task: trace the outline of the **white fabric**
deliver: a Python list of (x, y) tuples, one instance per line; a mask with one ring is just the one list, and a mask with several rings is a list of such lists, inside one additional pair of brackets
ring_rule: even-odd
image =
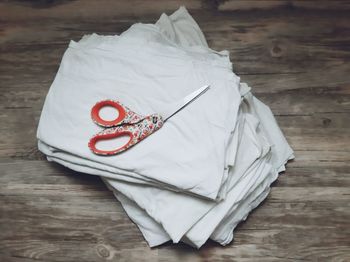
[[(213, 200), (217, 197), (226, 174), (225, 154), (230, 132), (234, 129), (239, 103), (238, 78), (228, 70), (231, 65), (227, 57), (218, 56), (203, 48), (200, 52), (188, 51), (184, 48), (176, 48), (156, 25), (136, 24), (120, 36), (108, 37), (105, 42), (95, 35), (93, 39), (85, 38), (82, 44), (71, 42), (63, 58), (58, 72), (47, 96), (38, 128), (38, 138), (56, 151), (66, 152), (90, 162), (85, 165), (93, 168), (96, 162), (103, 171), (107, 171), (106, 177), (121, 180), (128, 180), (128, 177), (139, 179), (141, 183), (160, 184), (178, 191), (187, 191)], [(108, 98), (117, 99), (134, 111), (144, 115), (151, 114), (206, 84), (210, 84), (210, 89), (204, 94), (167, 121), (161, 129), (134, 147), (119, 155), (110, 157), (103, 157), (93, 154), (86, 144), (92, 136), (101, 130), (90, 118), (91, 107), (98, 101)], [(96, 44), (91, 44), (97, 39)]]
[[(38, 129), (38, 147), (51, 160), (81, 172), (102, 176), (105, 183), (114, 193), (131, 219), (136, 223), (150, 246), (159, 245), (169, 240), (175, 242), (182, 241), (199, 248), (209, 237), (225, 246), (233, 239), (233, 228), (268, 195), (270, 184), (277, 178), (278, 172), (283, 171), (286, 162), (293, 157), (293, 153), (277, 124), (269, 108), (252, 95), (249, 88), (232, 72), (228, 51), (217, 52), (209, 48), (202, 32), (185, 8), (182, 7), (170, 16), (163, 14), (156, 24), (136, 24), (119, 36), (99, 36), (95, 34), (85, 37), (77, 43), (72, 41), (64, 56), (58, 73), (46, 99)], [(90, 119), (90, 109), (97, 101), (108, 98), (117, 99), (140, 114), (149, 114), (205, 84), (211, 84), (210, 90), (172, 118), (158, 131), (125, 153), (111, 157), (96, 156), (89, 151), (87, 144), (89, 138), (100, 130)]]

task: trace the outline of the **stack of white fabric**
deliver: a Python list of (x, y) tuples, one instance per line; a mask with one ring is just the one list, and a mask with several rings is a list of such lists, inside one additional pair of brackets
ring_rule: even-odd
[[(85, 36), (78, 42), (71, 41), (64, 55), (58, 72), (46, 98), (37, 133), (39, 149), (46, 155), (48, 160), (57, 162), (71, 169), (93, 175), (101, 176), (120, 202), (128, 215), (139, 228), (150, 246), (156, 246), (171, 240), (175, 243), (182, 241), (199, 248), (210, 238), (226, 246), (233, 238), (233, 229), (268, 195), (270, 185), (285, 168), (285, 163), (293, 157), (293, 152), (280, 130), (269, 108), (252, 95), (249, 87), (232, 72), (228, 51), (217, 52), (209, 48), (200, 28), (184, 7), (180, 8), (170, 16), (163, 14), (155, 24), (135, 24), (119, 36), (102, 36), (94, 34)], [(99, 156), (92, 153), (87, 145), (90, 138), (102, 129), (90, 119), (90, 110), (96, 102), (106, 99), (117, 100), (141, 115), (151, 114), (167, 104), (177, 100), (208, 83), (211, 87), (206, 93), (168, 120), (161, 129), (125, 152), (114, 156)]]

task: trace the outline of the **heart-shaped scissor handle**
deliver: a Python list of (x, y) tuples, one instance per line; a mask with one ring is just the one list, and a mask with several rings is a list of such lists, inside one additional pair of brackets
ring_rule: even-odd
[[(134, 112), (125, 106), (121, 103), (117, 101), (111, 100), (104, 100), (95, 104), (91, 110), (91, 117), (94, 122), (99, 125), (103, 127), (112, 127), (123, 124), (131, 124), (136, 123), (141, 121), (144, 117)], [(101, 119), (100, 113), (101, 109), (105, 107), (111, 107), (118, 111), (118, 116), (116, 119), (110, 120), (106, 120), (102, 118)]]
[[(146, 117), (141, 121), (135, 124), (127, 124), (121, 125), (111, 128), (106, 129), (100, 132), (90, 139), (88, 146), (92, 152), (98, 155), (115, 155), (124, 151), (136, 144), (156, 131), (162, 127), (164, 123), (163, 118), (158, 114), (154, 114)], [(113, 150), (105, 150), (99, 149), (95, 146), (99, 141), (112, 139), (120, 137), (126, 135), (130, 137), (127, 143), (121, 147), (117, 148)]]
[[(112, 100), (104, 100), (95, 104), (91, 110), (91, 117), (96, 124), (106, 127), (110, 127), (118, 125), (125, 117), (126, 113), (123, 106), (117, 102)], [(105, 107), (111, 107), (117, 110), (118, 112), (118, 116), (116, 119), (112, 120), (106, 120), (100, 117), (100, 110)]]

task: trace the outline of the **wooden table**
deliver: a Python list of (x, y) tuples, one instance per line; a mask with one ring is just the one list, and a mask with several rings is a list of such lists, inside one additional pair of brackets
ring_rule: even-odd
[[(350, 1), (176, 1), (172, 0), (154, 1), (131, 0), (125, 1), (67, 1), (0, 1), (0, 8), (0, 175), (0, 261), (210, 261), (262, 261), (299, 260), (350, 261), (350, 189)], [(162, 12), (172, 13), (180, 4), (186, 5), (203, 30), (211, 47), (217, 50), (229, 49), (236, 73), (253, 87), (254, 94), (270, 106), (296, 154), (296, 159), (288, 165), (288, 169), (273, 186), (270, 196), (236, 230), (234, 242), (225, 248), (210, 241), (198, 251), (184, 245), (166, 244), (158, 248), (149, 248), (137, 228), (129, 219), (120, 205), (99, 178), (73, 172), (56, 164), (47, 162), (36, 146), (36, 129), (45, 97), (53, 80), (63, 54), (70, 39), (78, 40), (85, 34), (96, 32), (102, 34), (119, 34), (135, 22), (155, 22)]]

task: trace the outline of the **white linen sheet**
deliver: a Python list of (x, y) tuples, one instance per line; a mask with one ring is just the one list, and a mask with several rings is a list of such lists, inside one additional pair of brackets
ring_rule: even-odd
[[(83, 37), (79, 42), (72, 42), (64, 55), (60, 68), (47, 96), (38, 128), (38, 147), (49, 159), (77, 171), (100, 176), (121, 203), (127, 214), (137, 225), (151, 247), (171, 240), (175, 243), (183, 241), (198, 248), (210, 238), (226, 246), (233, 238), (233, 230), (268, 194), (270, 185), (285, 168), (286, 162), (293, 157), (293, 153), (277, 124), (269, 108), (251, 94), (249, 86), (240, 82), (240, 78), (233, 73), (228, 51), (218, 52), (210, 49), (200, 28), (183, 6), (169, 16), (162, 14), (156, 24), (136, 24), (119, 36), (100, 36), (95, 34)], [(144, 115), (152, 113), (169, 103), (206, 84), (211, 84), (210, 90), (172, 118), (158, 131), (126, 152), (112, 157), (101, 157), (90, 152), (87, 146), (88, 139), (100, 130), (90, 119), (90, 109), (97, 101), (105, 99), (117, 99), (133, 110)]]

